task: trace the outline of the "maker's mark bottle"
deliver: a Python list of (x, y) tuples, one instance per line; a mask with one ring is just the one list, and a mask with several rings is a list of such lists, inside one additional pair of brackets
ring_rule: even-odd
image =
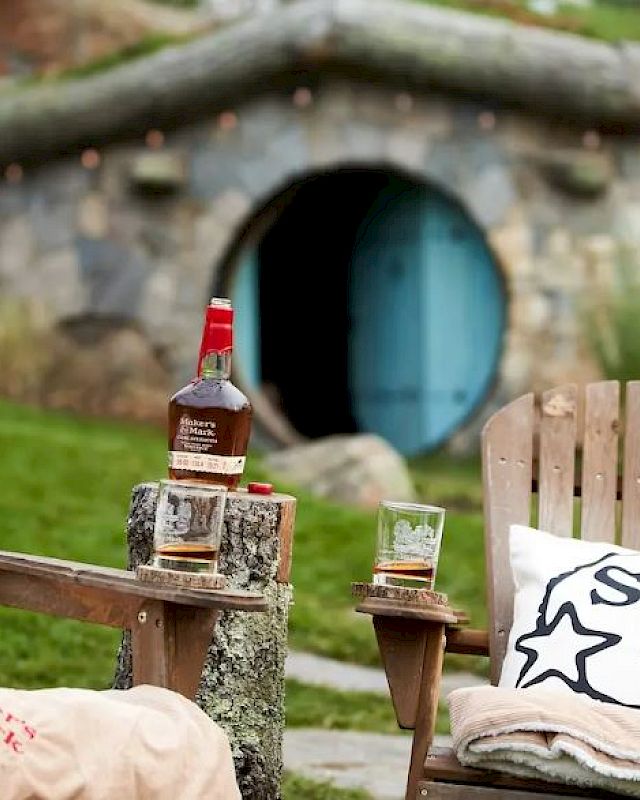
[(232, 325), (234, 312), (228, 299), (213, 298), (207, 308), (198, 364), (197, 377), (172, 397), (169, 406), (169, 477), (178, 480), (192, 480), (224, 485), (231, 489), (236, 488), (243, 473), (251, 425), (252, 410), (248, 398), (230, 382), (231, 357), (233, 342)]

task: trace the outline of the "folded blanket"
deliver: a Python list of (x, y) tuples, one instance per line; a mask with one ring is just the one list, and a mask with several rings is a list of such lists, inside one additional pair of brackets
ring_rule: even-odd
[(229, 743), (224, 733), (193, 703), (176, 693), (152, 686), (141, 686), (125, 691), (94, 691), (63, 688), (31, 691), (0, 688), (0, 800), (188, 800), (240, 800)]
[(482, 769), (488, 769), (523, 777), (604, 790), (640, 798), (640, 710), (601, 702), (583, 696), (560, 693), (538, 687), (515, 689), (489, 686), (455, 690), (449, 696), (449, 701), (454, 750), (461, 764)]

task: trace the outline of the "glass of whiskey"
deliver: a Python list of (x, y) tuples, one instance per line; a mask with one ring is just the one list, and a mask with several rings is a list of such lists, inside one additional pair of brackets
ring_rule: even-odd
[(159, 568), (187, 572), (217, 572), (221, 536), (227, 493), (226, 487), (222, 486), (184, 481), (164, 480), (160, 482), (154, 529), (154, 554), (153, 565)]
[(432, 589), (435, 581), (445, 516), (445, 509), (436, 506), (388, 501), (380, 502), (378, 513), (377, 549), (373, 572), (373, 584), (404, 586), (410, 588), (423, 588)]

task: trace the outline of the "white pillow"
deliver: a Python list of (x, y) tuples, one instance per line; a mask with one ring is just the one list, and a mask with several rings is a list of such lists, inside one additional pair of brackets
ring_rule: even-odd
[(519, 525), (512, 525), (510, 532), (510, 556), (515, 585), (514, 618), (500, 680), (499, 686), (524, 688), (542, 684), (545, 688), (579, 693), (600, 701), (640, 708), (640, 553), (613, 545), (559, 537)]

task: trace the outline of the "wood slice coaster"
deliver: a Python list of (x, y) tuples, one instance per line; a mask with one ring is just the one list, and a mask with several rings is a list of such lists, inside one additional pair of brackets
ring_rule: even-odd
[(410, 620), (447, 625), (457, 625), (457, 617), (448, 605), (448, 600), (445, 594), (426, 589), (421, 589), (365, 583), (352, 583), (352, 593), (361, 600), (355, 611), (378, 617), (398, 617), (406, 620)]
[(226, 585), (226, 576), (220, 573), (194, 572), (179, 571), (155, 567), (151, 565), (138, 565), (136, 569), (136, 576), (138, 580), (159, 585), (188, 589), (208, 590), (223, 589)]
[(361, 599), (376, 598), (409, 603), (418, 604), (448, 606), (448, 598), (446, 594), (441, 593), (426, 589), (396, 586), (359, 582), (352, 582), (352, 595)]

